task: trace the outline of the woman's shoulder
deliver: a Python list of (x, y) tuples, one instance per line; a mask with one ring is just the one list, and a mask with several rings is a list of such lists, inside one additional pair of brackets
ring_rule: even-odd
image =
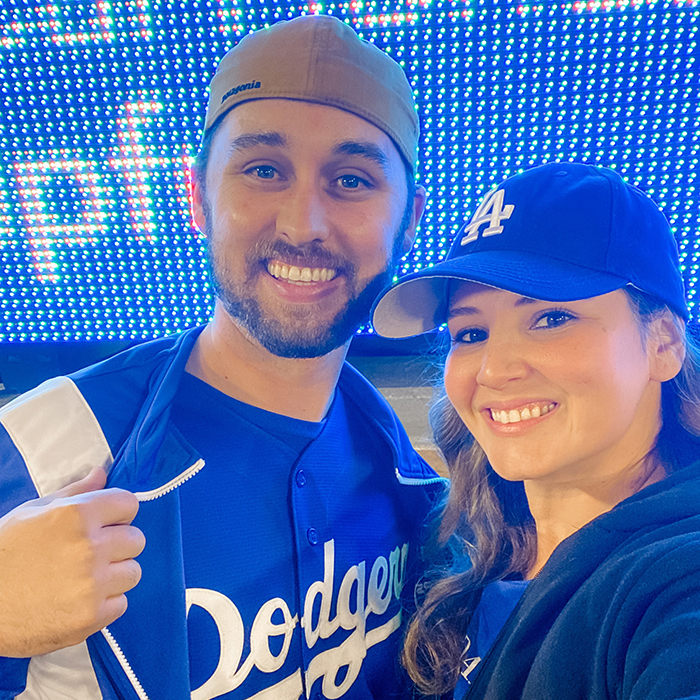
[(642, 533), (637, 537), (609, 554), (580, 589), (585, 598), (602, 596), (608, 615), (618, 616), (637, 615), (652, 619), (674, 610), (678, 612), (691, 610), (700, 612), (700, 514), (695, 519), (697, 527), (693, 528), (686, 518), (682, 528), (665, 527), (653, 532)]

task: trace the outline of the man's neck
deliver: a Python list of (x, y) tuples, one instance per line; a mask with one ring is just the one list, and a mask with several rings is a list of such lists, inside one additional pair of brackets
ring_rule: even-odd
[(273, 355), (248, 334), (217, 305), (214, 318), (200, 335), (187, 363), (186, 371), (233, 398), (268, 411), (308, 421), (320, 421), (325, 415), (330, 405), (348, 346), (341, 347), (322, 357), (305, 359), (284, 358)]

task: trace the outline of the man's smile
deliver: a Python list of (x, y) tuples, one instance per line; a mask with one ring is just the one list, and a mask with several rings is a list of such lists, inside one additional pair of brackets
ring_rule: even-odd
[(336, 269), (321, 267), (302, 267), (287, 264), (278, 260), (270, 260), (267, 265), (268, 273), (275, 278), (287, 281), (291, 283), (300, 285), (317, 282), (325, 282), (334, 279), (338, 273)]

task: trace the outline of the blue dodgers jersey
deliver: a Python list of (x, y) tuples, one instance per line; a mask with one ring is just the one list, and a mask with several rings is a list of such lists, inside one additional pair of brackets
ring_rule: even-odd
[(484, 588), (478, 605), (467, 629), (466, 646), (463, 657), (463, 666), (453, 696), (455, 700), (463, 700), (478, 671), (479, 664), (493, 645), (500, 632), (515, 609), (531, 581), (527, 580), (499, 580), (489, 584)]
[[(221, 532), (226, 536), (217, 545), (221, 561), (235, 556), (242, 528), (259, 534), (261, 546), (228, 569), (241, 581), (285, 534), (293, 551), (292, 570), (285, 573), (295, 584), (291, 602), (277, 592), (286, 584), (267, 579), (256, 600), (235, 600), (212, 588), (186, 590), (180, 493), (206, 477), (209, 467), (172, 422), (172, 408), (190, 354), (201, 327), (179, 335), (145, 343), (68, 377), (54, 378), (0, 409), (0, 451), (5, 469), (0, 470), (0, 514), (23, 500), (45, 495), (83, 476), (92, 465), (103, 465), (108, 471), (108, 486), (133, 491), (141, 504), (133, 523), (146, 534), (146, 548), (139, 557), (142, 579), (128, 594), (128, 608), (122, 616), (75, 647), (26, 660), (0, 658), (0, 696), (14, 697), (29, 682), (33, 694), (82, 700), (165, 700), (229, 696), (262, 700), (309, 697), (392, 698), (402, 691), (394, 676), (401, 608), (396, 601), (402, 588), (411, 599), (411, 573), (418, 563), (417, 536), (427, 511), (444, 488), (444, 481), (414, 452), (394, 413), (375, 389), (347, 363), (340, 374), (335, 402), (325, 426), (306, 446), (294, 443), (300, 454), (288, 476), (288, 526), (274, 530), (263, 518), (248, 517), (233, 531), (207, 524), (216, 493), (207, 488), (195, 504), (205, 542)], [(196, 613), (215, 627), (209, 667), (193, 672), (211, 676), (192, 692), (188, 608), (193, 622)], [(252, 468), (241, 473), (260, 473), (262, 454), (246, 437), (255, 421), (240, 420), (233, 454)], [(236, 498), (219, 501), (234, 513)], [(289, 446), (292, 433), (281, 440)]]
[(172, 420), (185, 439), (203, 456), (207, 467), (180, 488), (191, 683), (194, 699), (264, 697), (294, 700), (304, 696), (322, 698), (401, 698), (398, 654), (402, 616), (400, 597), (407, 580), (408, 557), (417, 553), (415, 513), (401, 510), (398, 491), (407, 491), (394, 477), (387, 446), (341, 393), (337, 393), (325, 423), (310, 423), (264, 411), (236, 401), (189, 375), (184, 375), (173, 406)]

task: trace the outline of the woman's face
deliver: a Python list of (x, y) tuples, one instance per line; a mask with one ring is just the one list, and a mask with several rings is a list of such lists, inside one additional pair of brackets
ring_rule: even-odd
[(446, 392), (457, 412), (486, 453), (494, 471), (507, 480), (537, 480), (541, 483), (582, 485), (591, 480), (601, 485), (635, 464), (650, 450), (660, 426), (660, 381), (653, 341), (643, 338), (623, 290), (580, 301), (557, 303), (539, 301), (474, 283), (457, 283), (451, 296), (448, 326), (453, 343), (445, 369)]

